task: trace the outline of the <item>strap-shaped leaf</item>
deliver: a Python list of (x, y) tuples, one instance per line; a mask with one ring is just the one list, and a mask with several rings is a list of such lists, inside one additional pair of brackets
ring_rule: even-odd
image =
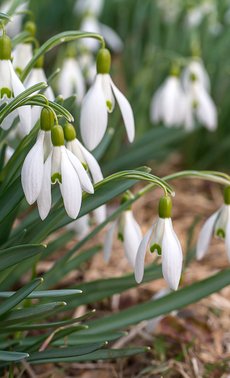
[(17, 264), (17, 263), (35, 256), (42, 252), (46, 246), (41, 244), (29, 244), (27, 245), (21, 245), (5, 249), (0, 250), (0, 271), (2, 271), (5, 269)]

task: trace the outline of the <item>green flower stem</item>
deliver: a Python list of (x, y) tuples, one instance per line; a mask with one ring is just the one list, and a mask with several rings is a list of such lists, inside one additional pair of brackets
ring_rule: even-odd
[(33, 68), (38, 59), (47, 52), (51, 50), (53, 48), (63, 43), (73, 41), (82, 38), (92, 38), (96, 39), (101, 43), (101, 47), (103, 48), (105, 47), (105, 43), (104, 39), (100, 34), (87, 32), (73, 31), (67, 31), (58, 34), (52, 37), (45, 42), (37, 51), (33, 57), (27, 65), (23, 71), (21, 75), (21, 80), (24, 81), (27, 76), (32, 68)]

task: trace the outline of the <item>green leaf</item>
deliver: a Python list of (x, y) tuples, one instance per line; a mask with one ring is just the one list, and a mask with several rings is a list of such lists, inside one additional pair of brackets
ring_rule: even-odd
[(29, 357), (29, 354), (25, 353), (15, 352), (4, 351), (0, 351), (0, 361), (10, 362), (19, 361), (25, 359)]
[(5, 327), (9, 325), (20, 323), (24, 323), (31, 322), (36, 319), (39, 318), (44, 318), (49, 315), (53, 314), (59, 311), (67, 304), (64, 302), (53, 302), (51, 303), (38, 305), (34, 305), (31, 307), (23, 309), (15, 310), (11, 312), (7, 315), (7, 318), (1, 321), (1, 327)]
[(42, 352), (32, 353), (29, 358), (27, 362), (34, 363), (38, 363), (49, 362), (60, 361), (64, 358), (66, 358), (84, 355), (92, 352), (102, 347), (104, 345), (101, 343), (94, 343), (96, 344), (86, 345), (81, 345), (73, 347), (69, 347), (58, 349), (52, 349), (46, 350)]
[[(82, 292), (81, 290), (75, 289), (66, 289), (62, 290), (49, 290), (39, 291), (35, 291), (29, 294), (27, 297), (32, 299), (39, 298), (56, 298), (70, 296), (74, 296), (77, 294), (81, 294)], [(10, 298), (15, 295), (18, 294), (18, 290), (17, 292), (10, 291), (6, 292), (0, 292), (0, 298)], [(43, 278), (42, 280), (41, 278), (37, 280), (39, 280), (39, 284), (43, 282)], [(1, 312), (1, 305), (0, 307), (0, 314)]]
[[(147, 352), (150, 351), (148, 347), (142, 347), (138, 348), (116, 349), (106, 349), (98, 350), (95, 352), (84, 354), (80, 356), (70, 357), (64, 357), (64, 356), (57, 358), (51, 358), (53, 359), (49, 362), (60, 362), (64, 363), (77, 362), (91, 361), (106, 360), (111, 359), (124, 358)], [(35, 360), (37, 361), (30, 360), (31, 365), (32, 364), (43, 363), (47, 363), (47, 359), (42, 359), (44, 360)]]
[(208, 278), (183, 288), (175, 292), (169, 294), (159, 299), (153, 300), (134, 306), (115, 314), (98, 319), (89, 323), (89, 333), (109, 332), (120, 329), (135, 324), (144, 320), (148, 320), (164, 314), (170, 313), (172, 311), (186, 306), (192, 303), (196, 302), (209, 295), (220, 290), (230, 284), (230, 269), (227, 269)]
[(2, 271), (5, 269), (17, 264), (22, 261), (28, 259), (37, 255), (43, 251), (46, 246), (41, 244), (33, 244), (29, 245), (21, 245), (5, 249), (0, 250), (0, 271)]
[(42, 278), (38, 278), (29, 283), (20, 289), (12, 295), (0, 305), (0, 316), (12, 309), (14, 307), (24, 299), (28, 297), (28, 296), (36, 287), (40, 285), (40, 284), (43, 280)]
[(7, 21), (7, 22), (11, 21), (11, 19), (9, 15), (5, 13), (0, 12), (0, 20)]

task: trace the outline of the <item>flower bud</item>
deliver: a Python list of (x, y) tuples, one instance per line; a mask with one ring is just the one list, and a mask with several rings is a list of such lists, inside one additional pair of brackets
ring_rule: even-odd
[(107, 74), (110, 72), (111, 60), (111, 56), (109, 50), (105, 48), (101, 48), (98, 53), (97, 56), (97, 73), (100, 74)]
[(35, 23), (32, 21), (28, 21), (25, 23), (24, 30), (26, 31), (32, 36), (34, 37), (36, 33), (37, 28)]
[(57, 147), (58, 146), (63, 146), (64, 144), (64, 135), (63, 128), (59, 125), (55, 125), (51, 130), (51, 138), (53, 146)]
[(65, 139), (68, 143), (69, 142), (75, 139), (76, 137), (76, 133), (75, 129), (73, 125), (69, 123), (66, 123), (64, 127), (64, 133)]
[(224, 188), (224, 202), (226, 205), (230, 205), (230, 186), (228, 186)]
[(3, 34), (0, 38), (0, 60), (10, 60), (11, 58), (11, 53), (12, 49), (11, 40), (7, 35)]
[(159, 217), (164, 219), (167, 218), (171, 218), (172, 206), (172, 202), (171, 197), (167, 196), (165, 196), (161, 198), (159, 202), (158, 213), (159, 213)]
[(48, 131), (52, 130), (51, 129), (54, 125), (54, 114), (52, 110), (48, 108), (43, 108), (41, 112), (40, 119), (40, 126), (41, 130)]

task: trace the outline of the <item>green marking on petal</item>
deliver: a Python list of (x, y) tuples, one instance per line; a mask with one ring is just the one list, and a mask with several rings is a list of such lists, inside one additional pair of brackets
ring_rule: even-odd
[(195, 110), (198, 106), (199, 105), (197, 101), (194, 100), (192, 103), (193, 110), (194, 108)]
[(16, 67), (15, 70), (15, 71), (19, 77), (20, 77), (22, 73), (22, 69), (20, 67)]
[(197, 75), (196, 77), (195, 73), (191, 73), (190, 75), (190, 79), (193, 83), (194, 82), (197, 80)]
[(82, 166), (83, 166), (86, 171), (89, 171), (88, 166), (86, 163), (81, 161)]
[(160, 245), (156, 243), (150, 246), (150, 252), (152, 253), (156, 251), (158, 255), (161, 255), (162, 253), (162, 249)]
[(56, 184), (58, 182), (60, 185), (62, 182), (62, 178), (61, 174), (57, 172), (58, 173), (54, 173), (51, 177), (51, 182), (52, 184)]
[(2, 89), (1, 87), (0, 94), (0, 98), (3, 98), (5, 96), (9, 98), (12, 98), (13, 97), (13, 93), (12, 92), (9, 88), (5, 87), (3, 87)]
[(113, 106), (111, 101), (107, 100), (106, 103), (106, 105), (109, 111), (110, 111), (111, 113), (112, 109)]
[(118, 234), (118, 239), (122, 242), (124, 242), (124, 237), (122, 233), (120, 231)]
[(216, 236), (222, 239), (225, 239), (225, 231), (222, 229), (217, 229), (215, 235), (216, 233)]

